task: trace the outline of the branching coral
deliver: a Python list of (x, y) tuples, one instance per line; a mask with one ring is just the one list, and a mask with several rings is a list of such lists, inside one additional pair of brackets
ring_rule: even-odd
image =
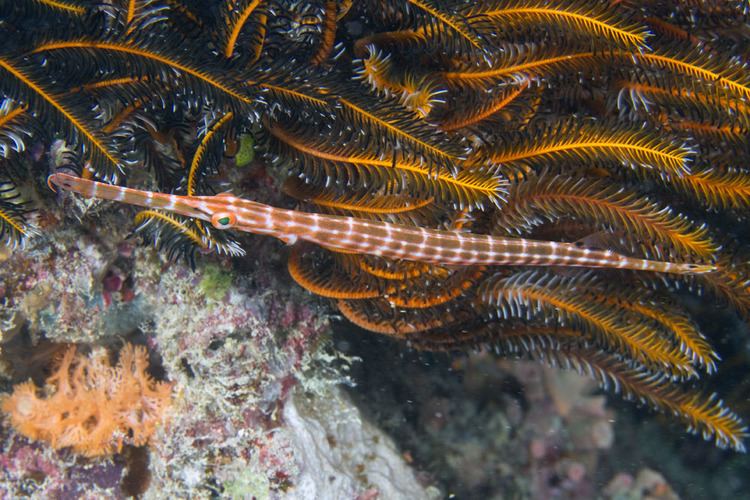
[(101, 456), (120, 450), (125, 443), (137, 446), (146, 444), (163, 419), (171, 401), (171, 383), (157, 382), (147, 373), (148, 357), (145, 347), (126, 344), (120, 352), (117, 366), (111, 366), (106, 351), (101, 350), (87, 357), (78, 353), (75, 347), (70, 347), (62, 356), (42, 392), (30, 381), (16, 385), (13, 393), (2, 401), (2, 409), (18, 432), (31, 439), (45, 441), (55, 448), (71, 447), (75, 452), (88, 456)]

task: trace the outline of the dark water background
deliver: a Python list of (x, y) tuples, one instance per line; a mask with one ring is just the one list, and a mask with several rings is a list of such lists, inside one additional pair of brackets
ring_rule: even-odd
[[(353, 376), (357, 385), (349, 391), (366, 416), (392, 436), (399, 447), (413, 457), (415, 468), (424, 472), (445, 492), (459, 498), (525, 498), (536, 495), (523, 486), (528, 479), (522, 460), (517, 461), (514, 480), (488, 473), (483, 482), (468, 484), (463, 479), (468, 472), (446, 463), (446, 449), (478, 435), (486, 437), (487, 447), (485, 458), (495, 457), (499, 462), (512, 463), (504, 454), (517, 455), (513, 439), (498, 448), (492, 434), (496, 430), (487, 423), (491, 411), (507, 411), (502, 399), (514, 398), (524, 401), (523, 381), (504, 376), (485, 364), (472, 373), (454, 369), (456, 355), (425, 353), (411, 350), (402, 342), (378, 336), (349, 325), (341, 324), (336, 335), (336, 346), (348, 354), (362, 358), (362, 362), (354, 364)], [(591, 494), (597, 497), (616, 473), (626, 472), (634, 475), (644, 467), (660, 472), (679, 496), (686, 499), (725, 499), (746, 498), (750, 487), (750, 455), (717, 448), (712, 442), (687, 433), (682, 424), (668, 415), (663, 415), (608, 394), (607, 406), (615, 411), (615, 440), (611, 448), (600, 452)], [(750, 417), (750, 386), (748, 354), (749, 327), (730, 310), (713, 305), (713, 301), (685, 294), (683, 300), (722, 357), (718, 373), (699, 382), (708, 394), (714, 390), (747, 422)], [(437, 435), (425, 427), (422, 415), (436, 398), (450, 401), (454, 422)], [(466, 393), (461, 379), (468, 376), (482, 378), (494, 393), (484, 397)], [(581, 498), (563, 494), (559, 498)]]

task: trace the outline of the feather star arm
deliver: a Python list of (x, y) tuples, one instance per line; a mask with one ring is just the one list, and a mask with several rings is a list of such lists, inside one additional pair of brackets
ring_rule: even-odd
[(282, 209), (239, 198), (225, 193), (214, 196), (184, 196), (145, 191), (115, 186), (60, 173), (49, 176), (48, 183), (84, 196), (112, 200), (153, 209), (160, 209), (209, 222), (218, 229), (231, 229), (273, 236), (291, 244), (299, 239), (309, 241), (335, 251), (372, 255), (445, 265), (514, 265), (613, 268), (682, 274), (694, 274), (714, 271), (715, 267), (711, 265), (663, 262), (628, 257), (613, 252), (581, 248), (573, 244), (541, 241), (422, 228), (341, 216), (326, 215)]

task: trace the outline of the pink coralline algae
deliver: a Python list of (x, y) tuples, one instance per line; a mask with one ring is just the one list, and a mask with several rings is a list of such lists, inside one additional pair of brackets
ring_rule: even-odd
[(0, 450), (0, 498), (17, 498), (21, 497), (71, 499), (100, 498), (117, 498), (120, 488), (121, 479), (126, 470), (126, 466), (123, 460), (104, 460), (88, 463), (69, 451), (57, 451), (41, 443), (28, 443), (26, 439), (15, 433), (11, 433), (9, 428), (1, 428), (0, 433), (0, 440), (3, 444)]

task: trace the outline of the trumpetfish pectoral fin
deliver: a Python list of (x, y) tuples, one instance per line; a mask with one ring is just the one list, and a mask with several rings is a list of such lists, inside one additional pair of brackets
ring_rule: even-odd
[(287, 245), (291, 246), (297, 243), (299, 239), (297, 235), (293, 234), (276, 234), (275, 237), (283, 242)]

